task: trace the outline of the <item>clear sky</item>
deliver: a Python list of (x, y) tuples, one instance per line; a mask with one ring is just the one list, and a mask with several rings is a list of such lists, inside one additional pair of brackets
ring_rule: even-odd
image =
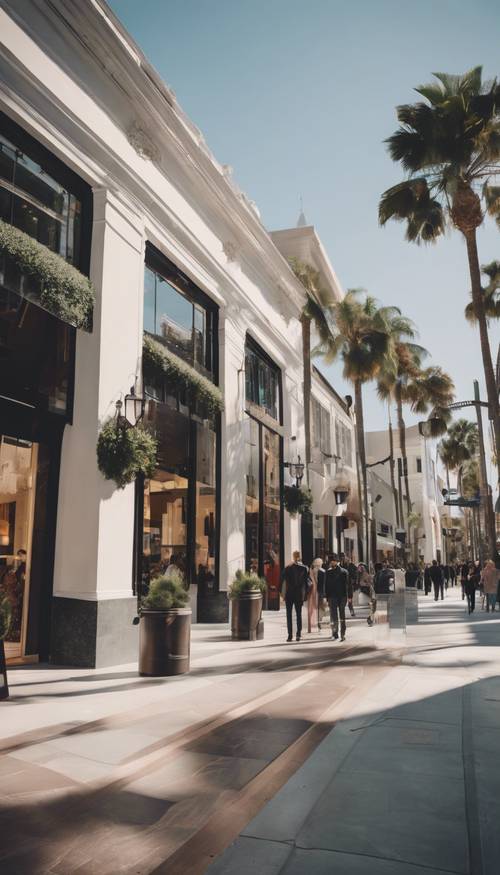
[[(500, 73), (500, 2), (488, 0), (420, 0), (419, 4), (405, 0), (284, 0), (111, 0), (110, 4), (205, 137), (218, 161), (232, 165), (236, 183), (256, 202), (268, 230), (296, 225), (301, 194), (308, 223), (315, 225), (343, 287), (363, 287), (385, 304), (397, 304), (418, 326), (421, 343), (433, 353), (431, 362), (442, 366), (454, 376), (459, 400), (472, 397), (472, 380), (482, 374), (478, 335), (462, 318), (469, 291), (465, 248), (457, 231), (433, 247), (420, 247), (404, 242), (404, 227), (395, 223), (381, 230), (376, 219), (380, 193), (403, 178), (399, 168), (389, 159), (382, 141), (396, 129), (395, 105), (418, 99), (412, 88), (430, 80), (432, 71), (461, 72), (482, 63), (487, 79)], [(481, 263), (500, 258), (500, 232), (491, 221), (478, 233)], [(370, 387), (366, 388), (366, 428), (385, 428), (385, 412)], [(326, 370), (339, 392), (348, 391), (337, 368)], [(490, 331), (494, 360), (500, 336), (496, 325)]]

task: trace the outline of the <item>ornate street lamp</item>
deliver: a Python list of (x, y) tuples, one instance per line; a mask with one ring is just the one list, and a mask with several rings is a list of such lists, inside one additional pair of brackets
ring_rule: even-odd
[(118, 401), (116, 405), (118, 416), (122, 415), (121, 411), (123, 405), (123, 414), (124, 417), (131, 426), (135, 427), (144, 415), (144, 398), (140, 395), (136, 395), (134, 388), (132, 385), (129, 395), (125, 395), (124, 403)]
[(291, 477), (295, 478), (297, 487), (299, 488), (304, 475), (305, 466), (301, 459), (300, 455), (297, 456), (297, 462), (284, 462), (283, 467), (289, 469)]

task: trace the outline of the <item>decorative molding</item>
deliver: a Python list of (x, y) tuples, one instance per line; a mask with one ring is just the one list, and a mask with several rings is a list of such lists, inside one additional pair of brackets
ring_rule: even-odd
[(239, 248), (234, 242), (229, 240), (224, 242), (222, 246), (224, 254), (225, 254), (229, 262), (233, 262), (237, 260)]
[(137, 154), (145, 160), (154, 161), (158, 161), (160, 156), (159, 150), (151, 138), (150, 134), (135, 120), (127, 131), (127, 138), (129, 143), (133, 147)]

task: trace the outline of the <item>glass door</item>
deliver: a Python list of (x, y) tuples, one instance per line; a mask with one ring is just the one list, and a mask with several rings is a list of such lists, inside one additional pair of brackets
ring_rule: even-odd
[(5, 597), (10, 604), (11, 614), (10, 628), (5, 640), (6, 658), (23, 656), (25, 652), (33, 526), (38, 448), (37, 444), (4, 435), (0, 435), (0, 597)]

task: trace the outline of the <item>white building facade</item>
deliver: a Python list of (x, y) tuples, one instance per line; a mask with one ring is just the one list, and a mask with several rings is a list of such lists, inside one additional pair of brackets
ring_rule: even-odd
[[(435, 450), (435, 442), (429, 440), (420, 434), (418, 424), (406, 429), (407, 472), (412, 510), (420, 515), (421, 523), (416, 532), (418, 558), (427, 563), (435, 559), (440, 560), (444, 558), (442, 529), (439, 509), (442, 503), (442, 497), (439, 492)], [(387, 458), (389, 454), (389, 431), (375, 431), (366, 433), (366, 442), (367, 462), (371, 463)], [(403, 527), (407, 527), (407, 507), (404, 471), (404, 461), (401, 456), (398, 431), (394, 429), (395, 481), (403, 511), (404, 523)], [(390, 466), (387, 462), (376, 467), (376, 474), (390, 485)]]
[[(1, 217), (89, 275), (96, 291), (91, 331), (77, 330), (27, 298), (23, 277), (9, 278), (9, 259), (3, 261), (0, 350), (5, 363), (0, 380), (0, 586), (14, 593), (16, 620), (6, 651), (14, 659), (37, 658), (84, 666), (98, 666), (134, 660), (137, 652), (137, 600), (150, 578), (175, 559), (189, 582), (194, 621), (227, 618), (226, 590), (238, 568), (254, 569), (268, 579), (268, 608), (279, 607), (278, 587), (283, 565), (300, 543), (300, 523), (284, 512), (281, 495), (288, 476), (282, 462), (304, 453), (303, 372), (300, 314), (305, 300), (302, 287), (264, 229), (255, 210), (208, 151), (202, 137), (103, 1), (6, 2), (0, 12), (0, 172)], [(144, 419), (159, 439), (158, 467), (153, 477), (119, 489), (97, 469), (96, 444), (101, 427), (131, 389), (146, 399)], [(198, 374), (223, 391), (224, 411), (209, 413), (181, 388), (144, 372), (143, 349), (145, 335), (182, 361), (194, 380)], [(348, 411), (340, 410), (341, 419), (350, 426)]]

